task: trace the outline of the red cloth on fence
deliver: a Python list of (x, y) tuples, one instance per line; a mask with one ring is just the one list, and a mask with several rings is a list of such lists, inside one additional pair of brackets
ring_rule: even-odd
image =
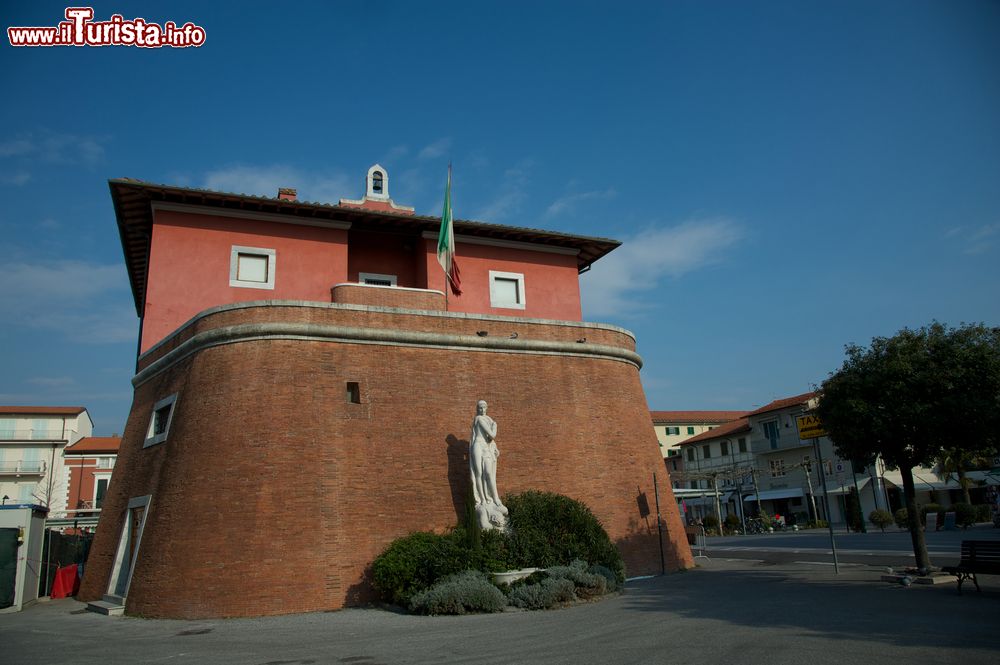
[(51, 599), (63, 598), (69, 596), (75, 596), (79, 588), (79, 578), (77, 572), (78, 564), (73, 564), (56, 570), (53, 586), (50, 595)]

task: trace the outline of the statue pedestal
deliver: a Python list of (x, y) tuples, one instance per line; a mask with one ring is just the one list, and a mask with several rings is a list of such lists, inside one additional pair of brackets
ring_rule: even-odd
[(481, 529), (486, 530), (494, 529), (505, 530), (507, 526), (507, 519), (508, 511), (505, 506), (492, 503), (481, 503), (476, 505), (475, 510), (478, 522)]

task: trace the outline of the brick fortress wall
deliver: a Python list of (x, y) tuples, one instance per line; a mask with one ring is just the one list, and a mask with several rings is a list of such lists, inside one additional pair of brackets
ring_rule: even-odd
[[(126, 605), (128, 614), (157, 617), (194, 618), (275, 614), (335, 609), (372, 600), (374, 594), (364, 578), (366, 568), (391, 540), (417, 530), (444, 531), (458, 522), (468, 489), (468, 437), (477, 399), (486, 399), (499, 428), (498, 486), (503, 494), (535, 489), (561, 493), (582, 501), (594, 511), (622, 552), (630, 575), (658, 573), (661, 563), (654, 516), (640, 513), (640, 493), (655, 512), (652, 475), (656, 472), (666, 533), (663, 543), (668, 571), (694, 565), (654, 434), (640, 381), (632, 337), (610, 326), (433, 313), (360, 306), (272, 303), (218, 307), (190, 322), (142, 357), (133, 406), (79, 596), (88, 601), (105, 593), (128, 499), (151, 494), (149, 512)], [(167, 442), (143, 449), (153, 403), (175, 392), (178, 396)], [(346, 382), (360, 383), (360, 404), (348, 401)]]

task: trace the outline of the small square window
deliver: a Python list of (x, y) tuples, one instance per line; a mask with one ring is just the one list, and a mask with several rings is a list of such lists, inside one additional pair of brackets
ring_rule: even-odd
[(146, 437), (143, 446), (144, 448), (164, 442), (167, 438), (174, 413), (176, 404), (177, 395), (176, 393), (157, 402), (153, 408)]
[(360, 392), (360, 387), (358, 382), (347, 382), (346, 387), (346, 400), (348, 403), (359, 404), (361, 403)]
[(691, 426), (687, 426), (687, 434), (690, 435), (694, 435), (695, 433), (695, 427)]
[(523, 274), (494, 271), (489, 271), (491, 308), (525, 309), (525, 291)]
[(680, 435), (680, 427), (675, 427), (669, 426), (665, 428), (665, 435)]
[(275, 277), (276, 249), (233, 246), (231, 250), (230, 277), (230, 286), (235, 287), (265, 289), (274, 289)]

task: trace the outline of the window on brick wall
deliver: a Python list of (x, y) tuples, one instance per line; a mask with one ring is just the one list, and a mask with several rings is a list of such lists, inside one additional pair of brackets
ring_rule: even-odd
[(93, 502), (93, 508), (98, 509), (102, 508), (103, 501), (106, 494), (110, 478), (111, 477), (95, 477), (95, 490)]
[(175, 393), (157, 402), (153, 407), (143, 447), (147, 447), (162, 443), (167, 439), (176, 407), (177, 394)]

